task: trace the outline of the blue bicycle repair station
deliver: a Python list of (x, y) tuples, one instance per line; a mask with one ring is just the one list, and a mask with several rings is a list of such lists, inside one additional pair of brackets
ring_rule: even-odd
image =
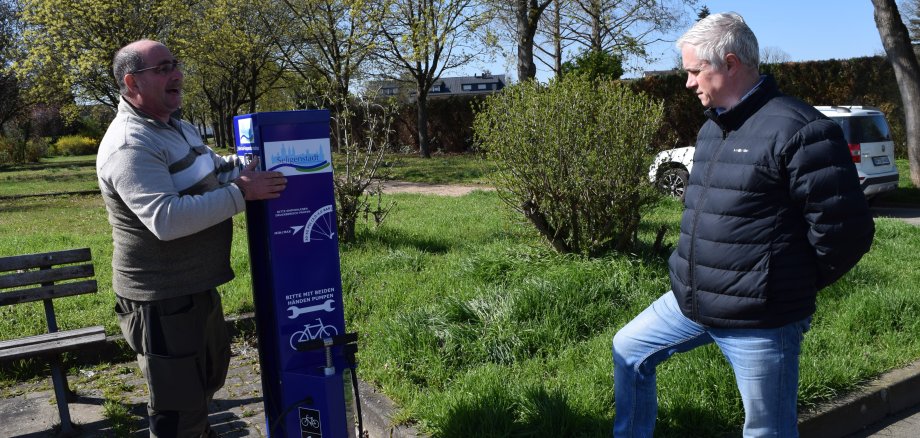
[[(336, 438), (354, 435), (354, 427), (350, 427), (348, 403), (352, 403), (346, 388), (354, 382), (356, 335), (346, 333), (343, 305), (330, 142), (330, 116), (327, 110), (258, 113), (236, 116), (233, 122), (238, 155), (248, 162), (257, 157), (260, 170), (278, 171), (286, 176), (287, 186), (278, 199), (248, 202), (246, 214), (248, 229), (250, 258), (267, 432), (269, 437)], [(346, 369), (352, 380), (345, 380)], [(352, 406), (361, 409), (356, 400)]]

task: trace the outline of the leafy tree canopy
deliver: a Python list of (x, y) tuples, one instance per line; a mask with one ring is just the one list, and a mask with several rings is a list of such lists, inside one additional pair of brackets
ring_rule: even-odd
[(133, 41), (144, 38), (156, 39), (168, 44), (170, 36), (187, 12), (186, 2), (178, 0), (153, 0), (146, 2), (122, 0), (21, 0), (21, 17), (24, 26), (23, 39), (27, 56), (17, 66), (18, 76), (30, 82), (30, 91), (38, 101), (57, 102), (75, 96), (84, 101), (101, 103), (114, 108), (117, 104), (119, 95), (111, 68), (113, 54), (121, 47)]
[(620, 78), (623, 74), (622, 61), (622, 56), (601, 51), (588, 50), (581, 53), (575, 58), (562, 64), (562, 71), (563, 75), (576, 74), (581, 74), (592, 80), (615, 80)]

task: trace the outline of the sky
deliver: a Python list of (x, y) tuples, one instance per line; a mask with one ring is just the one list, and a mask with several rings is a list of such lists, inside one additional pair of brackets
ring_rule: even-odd
[[(874, 20), (872, 2), (866, 0), (699, 0), (696, 10), (705, 4), (712, 13), (733, 11), (742, 15), (757, 37), (761, 49), (768, 47), (781, 50), (789, 55), (791, 61), (842, 59), (883, 54), (882, 44)], [(675, 67), (679, 53), (672, 43), (695, 22), (697, 11), (687, 10), (688, 22), (686, 26), (673, 34), (665, 37), (672, 42), (656, 44), (649, 49), (660, 61), (651, 64), (643, 63), (636, 65), (641, 70), (662, 70)], [(494, 74), (504, 73), (516, 80), (516, 65), (513, 58), (508, 60), (500, 59), (482, 66)], [(538, 63), (538, 79), (545, 82), (550, 76), (550, 72)], [(641, 71), (634, 71), (623, 75), (629, 77), (641, 76)]]

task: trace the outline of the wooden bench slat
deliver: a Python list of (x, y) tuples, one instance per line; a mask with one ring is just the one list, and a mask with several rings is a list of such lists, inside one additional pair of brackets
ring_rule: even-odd
[(97, 292), (97, 284), (96, 280), (85, 280), (83, 281), (19, 290), (8, 292), (0, 293), (0, 306), (16, 304), (37, 301), (49, 298), (56, 298)]
[(87, 262), (91, 261), (91, 254), (89, 248), (76, 249), (43, 253), (3, 257), (0, 257), (0, 272), (45, 267), (63, 264), (81, 262)]
[(48, 283), (74, 279), (92, 277), (95, 271), (92, 264), (67, 266), (55, 268), (2, 275), (0, 275), (0, 289), (11, 288), (32, 285), (39, 285), (43, 283)]
[(28, 357), (58, 353), (78, 348), (89, 344), (105, 341), (106, 336), (103, 326), (95, 326), (79, 329), (62, 331), (6, 341), (0, 341), (0, 360), (11, 360)]

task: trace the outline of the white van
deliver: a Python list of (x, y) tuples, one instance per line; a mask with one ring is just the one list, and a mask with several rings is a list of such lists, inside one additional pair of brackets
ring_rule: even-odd
[[(887, 122), (883, 113), (876, 108), (859, 106), (815, 106), (818, 110), (841, 126), (859, 177), (860, 184), (864, 193), (869, 200), (882, 193), (894, 190), (898, 187), (899, 174), (895, 164), (894, 147)], [(649, 179), (667, 194), (682, 198), (692, 169), (692, 161), (695, 147), (690, 146), (662, 151), (657, 154), (649, 170)]]
[(841, 125), (854, 163), (859, 175), (860, 184), (868, 200), (879, 194), (897, 189), (899, 176), (895, 163), (894, 148), (886, 118), (882, 112), (876, 108), (859, 106), (815, 106), (823, 114)]

